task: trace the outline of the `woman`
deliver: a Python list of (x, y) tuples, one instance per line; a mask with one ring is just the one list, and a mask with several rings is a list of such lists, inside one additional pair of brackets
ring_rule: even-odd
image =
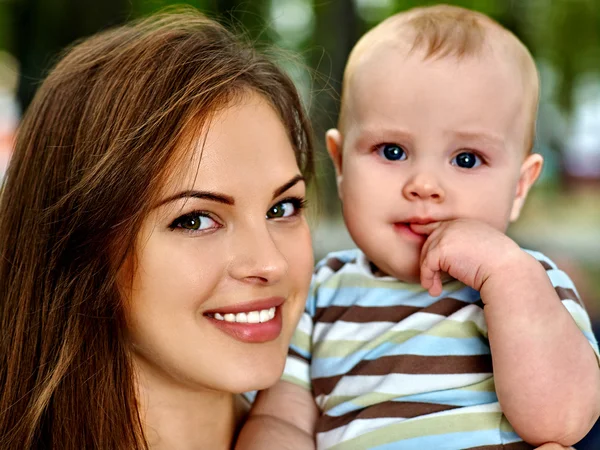
[(313, 264), (308, 227), (301, 211), (312, 166), (312, 149), (309, 126), (293, 84), (280, 70), (217, 24), (192, 11), (162, 15), (99, 34), (75, 46), (59, 62), (41, 86), (20, 127), (0, 204), (0, 449), (126, 449), (231, 448), (247, 408), (238, 393), (272, 385), (281, 374), (290, 337), (303, 308)]

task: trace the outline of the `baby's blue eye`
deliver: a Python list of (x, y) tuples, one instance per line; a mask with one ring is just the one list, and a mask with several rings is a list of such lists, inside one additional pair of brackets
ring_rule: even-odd
[(462, 152), (452, 159), (452, 165), (455, 165), (459, 167), (469, 169), (480, 166), (482, 163), (481, 158), (474, 153), (470, 152)]
[(396, 144), (383, 144), (378, 147), (378, 151), (381, 156), (388, 160), (393, 161), (406, 160), (406, 153), (402, 147)]

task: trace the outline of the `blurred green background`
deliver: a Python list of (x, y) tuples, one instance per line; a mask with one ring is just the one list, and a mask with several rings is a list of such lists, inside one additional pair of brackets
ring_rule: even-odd
[[(278, 58), (300, 88), (314, 124), (319, 152), (319, 209), (313, 223), (315, 252), (318, 258), (328, 251), (352, 245), (341, 221), (332, 168), (323, 147), (323, 132), (336, 124), (340, 83), (346, 57), (356, 40), (367, 30), (391, 14), (408, 8), (438, 2), (399, 0), (199, 0), (184, 2), (161, 0), (0, 0), (0, 177), (5, 169), (10, 153), (12, 138), (20, 116), (26, 108), (45, 73), (60, 49), (77, 39), (102, 29), (174, 4), (189, 4), (218, 19), (230, 28), (245, 33), (260, 46), (283, 49)], [(543, 251), (556, 260), (573, 278), (596, 324), (600, 323), (600, 138), (600, 0), (466, 0), (445, 2), (478, 10), (491, 16), (515, 33), (533, 52), (541, 74), (542, 92), (538, 122), (537, 151), (544, 155), (546, 162), (542, 177), (533, 190), (521, 219), (508, 233), (523, 246)], [(600, 441), (591, 442), (591, 438), (580, 449), (600, 449)]]

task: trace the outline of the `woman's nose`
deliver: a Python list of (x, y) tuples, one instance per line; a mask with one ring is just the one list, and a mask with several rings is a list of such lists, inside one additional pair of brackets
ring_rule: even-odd
[(444, 190), (433, 176), (423, 173), (419, 173), (412, 177), (403, 187), (403, 194), (406, 199), (410, 201), (414, 201), (418, 200), (425, 201), (431, 201), (437, 203), (443, 202), (445, 199), (445, 192)]
[(236, 231), (237, 235), (233, 242), (233, 256), (230, 261), (229, 272), (232, 277), (242, 281), (266, 284), (274, 284), (280, 281), (288, 271), (288, 263), (266, 223), (264, 225)]

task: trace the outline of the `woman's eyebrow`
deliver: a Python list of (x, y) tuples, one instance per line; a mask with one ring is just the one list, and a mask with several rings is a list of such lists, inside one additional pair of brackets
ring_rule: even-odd
[(168, 197), (159, 202), (156, 206), (157, 207), (161, 206), (167, 203), (177, 200), (185, 198), (191, 198), (204, 199), (228, 205), (234, 205), (235, 201), (233, 197), (223, 194), (207, 191), (186, 190), (176, 194)]
[(273, 197), (274, 198), (278, 197), (280, 195), (292, 187), (296, 184), (301, 181), (304, 181), (304, 177), (299, 174), (295, 176), (290, 180), (278, 188), (274, 190)]
[[(160, 201), (155, 207), (159, 207), (167, 203), (181, 199), (188, 198), (194, 198), (207, 200), (232, 206), (236, 204), (234, 198), (228, 195), (209, 191), (186, 190), (168, 197)], [(289, 189), (299, 182), (304, 181), (304, 177), (301, 175), (297, 175), (273, 191), (273, 198), (275, 198)]]

